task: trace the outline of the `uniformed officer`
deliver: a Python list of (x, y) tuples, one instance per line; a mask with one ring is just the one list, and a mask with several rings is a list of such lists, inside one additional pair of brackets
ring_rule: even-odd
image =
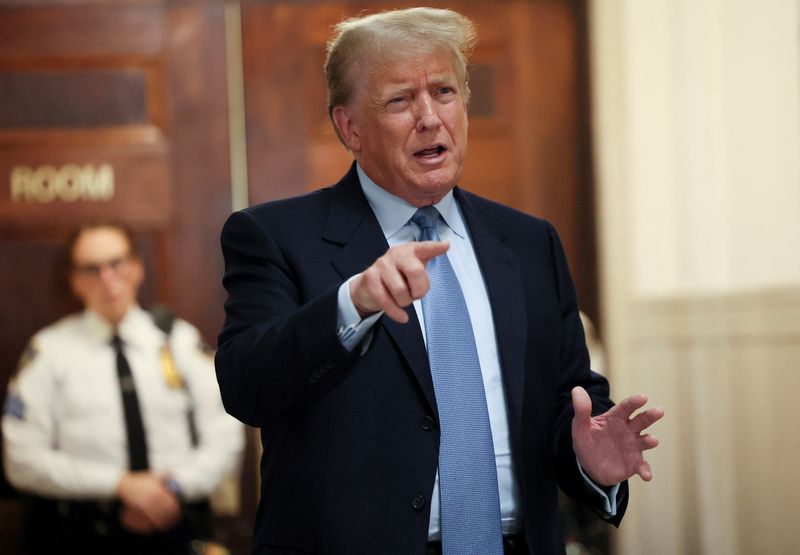
[(71, 289), (86, 307), (83, 312), (66, 317), (36, 333), (23, 357), (19, 371), (9, 386), (3, 418), (4, 460), (8, 480), (18, 489), (32, 495), (40, 518), (49, 518), (51, 523), (35, 522), (33, 552), (98, 553), (185, 553), (190, 539), (208, 536), (207, 497), (238, 465), (244, 439), (242, 426), (223, 411), (212, 360), (196, 328), (181, 320), (157, 322), (137, 304), (137, 294), (145, 272), (128, 230), (116, 224), (87, 225), (79, 230), (69, 244)]

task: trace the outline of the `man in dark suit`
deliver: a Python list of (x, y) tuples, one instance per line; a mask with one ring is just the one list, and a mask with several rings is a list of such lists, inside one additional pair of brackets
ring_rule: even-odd
[(467, 59), (476, 37), (471, 21), (452, 11), (417, 8), (362, 17), (340, 23), (329, 45), (326, 66), (330, 115), (339, 136), (356, 161), (337, 185), (302, 197), (255, 206), (232, 215), (221, 233), (229, 297), (216, 360), (218, 379), (227, 411), (261, 430), (263, 446), (261, 499), (257, 519), (253, 553), (425, 554), (556, 553), (564, 551), (557, 510), (557, 487), (591, 506), (610, 523), (619, 524), (627, 502), (627, 478), (635, 474), (648, 481), (652, 473), (641, 452), (657, 445), (656, 438), (641, 432), (664, 414), (658, 407), (639, 412), (647, 400), (640, 394), (613, 406), (604, 377), (591, 373), (573, 285), (556, 231), (547, 223), (457, 188), (467, 150)]

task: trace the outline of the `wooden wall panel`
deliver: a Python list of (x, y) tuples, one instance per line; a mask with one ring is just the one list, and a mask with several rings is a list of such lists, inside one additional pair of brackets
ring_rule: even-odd
[(24, 228), (38, 224), (52, 223), (55, 213), (59, 223), (65, 226), (75, 226), (83, 221), (102, 219), (119, 219), (136, 227), (149, 226), (168, 227), (172, 212), (171, 170), (169, 154), (165, 144), (150, 146), (131, 145), (83, 147), (66, 146), (45, 150), (24, 148), (6, 148), (0, 162), (0, 175), (7, 176), (7, 184), (0, 192), (0, 220), (6, 226)]
[(228, 125), (224, 3), (214, 1), (172, 2), (168, 17), (169, 36), (165, 59), (171, 113), (169, 133), (172, 174), (172, 210), (169, 230), (167, 259), (170, 263), (166, 296), (177, 313), (198, 326), (209, 344), (216, 346), (216, 338), (224, 319), (223, 303), (225, 296), (221, 283), (223, 263), (219, 242), (221, 228), (231, 209), (230, 160), (228, 140)]
[(38, 64), (48, 59), (70, 60), (74, 63), (89, 64), (96, 60), (125, 59), (130, 60), (139, 57), (159, 57), (163, 52), (169, 32), (165, 18), (166, 2), (157, 0), (121, 0), (117, 1), (89, 0), (11, 0), (0, 3), (0, 36), (5, 38), (0, 44), (0, 58), (17, 62)]
[[(91, 127), (98, 126), (127, 125), (146, 122), (147, 77), (143, 71), (126, 69), (108, 69), (104, 70), (79, 70), (67, 72), (44, 71), (10, 72), (0, 75), (0, 104), (6, 108), (0, 114), (0, 126), (4, 128), (74, 126)], [(84, 93), (91, 89), (94, 94), (90, 96)]]

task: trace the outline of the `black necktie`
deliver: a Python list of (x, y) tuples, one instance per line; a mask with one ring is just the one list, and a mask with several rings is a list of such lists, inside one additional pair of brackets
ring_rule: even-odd
[(122, 346), (122, 341), (118, 335), (114, 335), (111, 342), (116, 352), (116, 361), (127, 434), (129, 462), (129, 469), (133, 471), (145, 470), (149, 468), (146, 438), (134, 381), (129, 364), (125, 356)]

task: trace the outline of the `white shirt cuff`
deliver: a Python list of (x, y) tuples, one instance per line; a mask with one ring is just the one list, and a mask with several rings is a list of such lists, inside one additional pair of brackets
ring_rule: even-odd
[(595, 483), (584, 471), (577, 459), (576, 460), (579, 470), (584, 479), (589, 486), (603, 497), (604, 501), (604, 509), (608, 516), (616, 516), (617, 512), (617, 495), (620, 487), (619, 483), (612, 486), (609, 486), (602, 488)]
[(375, 322), (383, 315), (383, 311), (377, 312), (362, 320), (352, 301), (349, 288), (350, 283), (358, 274), (343, 283), (338, 290), (337, 305), (337, 331), (338, 337), (342, 344), (348, 351), (352, 351), (366, 338), (361, 350), (362, 355), (368, 349), (371, 337), (370, 333)]

